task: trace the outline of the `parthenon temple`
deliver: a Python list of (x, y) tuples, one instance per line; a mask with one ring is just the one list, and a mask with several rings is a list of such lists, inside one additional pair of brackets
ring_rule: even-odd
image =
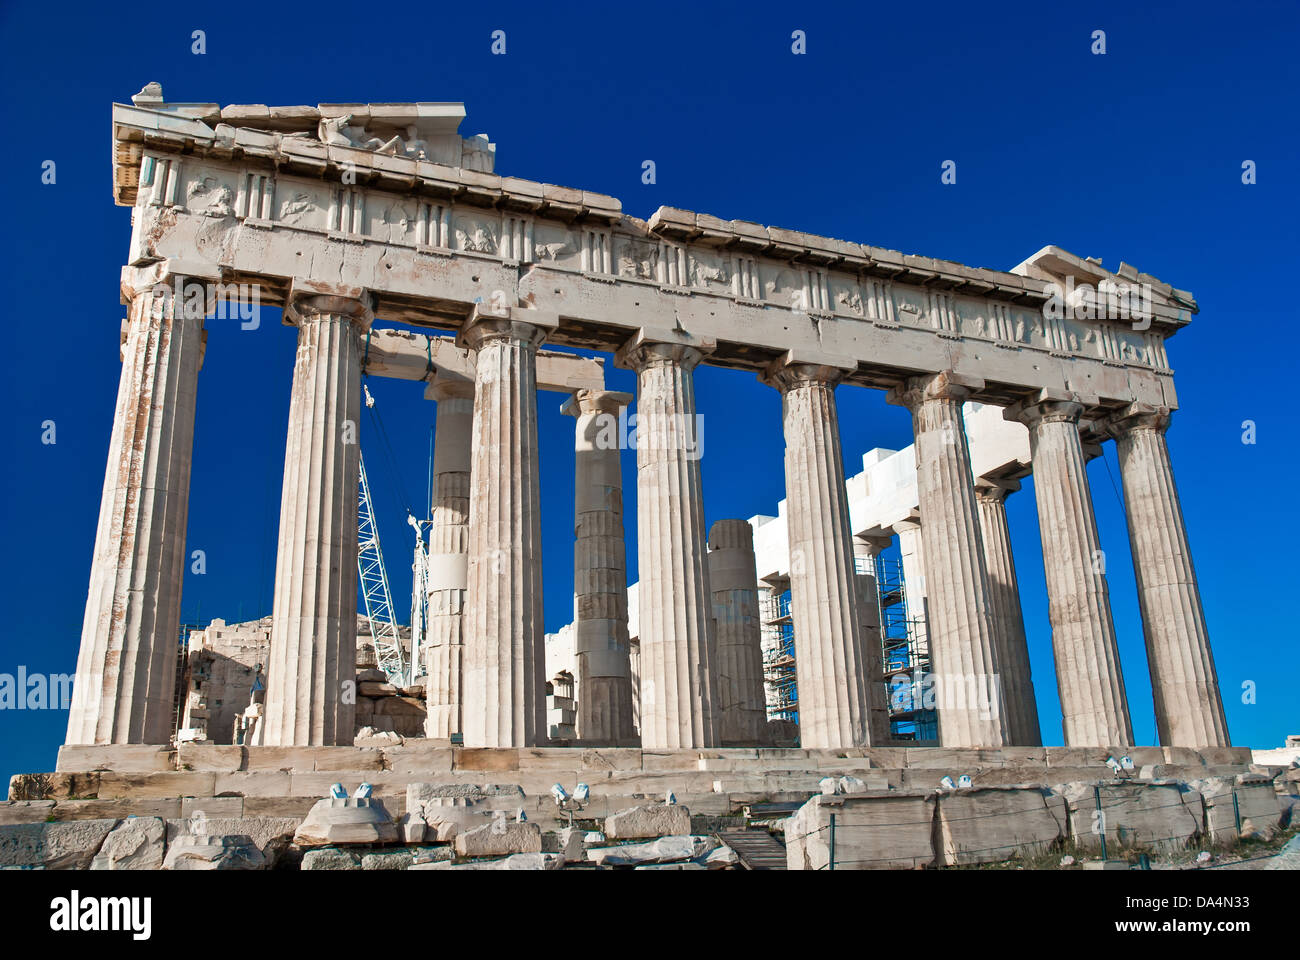
[[(610, 196), (495, 173), (495, 143), (460, 134), (461, 103), (355, 104), (279, 107), (168, 102), (156, 83), (112, 110), (114, 200), (133, 211), (122, 283), (121, 373), (62, 768), (77, 769), (102, 751), (172, 744), (191, 460), (208, 319), (247, 288), (298, 330), (285, 452), (264, 700), (235, 770), (256, 770), (259, 749), (357, 748), (358, 490), (362, 374), (418, 383), (436, 419), (428, 545), (423, 737), (407, 737), (495, 771), (485, 755), (579, 758), (604, 747), (616, 778), (621, 757), (675, 756), (691, 774), (798, 754), (811, 774), (825, 761), (883, 769), (917, 765), (927, 749), (987, 766), (1047, 757), (1029, 659), (1004, 501), (1033, 475), (1064, 743), (1080, 767), (1123, 753), (1203, 765), (1241, 763), (1231, 744), (1165, 431), (1178, 405), (1166, 344), (1198, 311), (1193, 296), (1123, 263), (1114, 271), (1050, 245), (1004, 272), (664, 206), (641, 221)], [(768, 516), (705, 519), (694, 377), (706, 365), (751, 372), (781, 397), (786, 499)], [(1136, 746), (1086, 462), (1115, 441), (1160, 747)], [(934, 689), (931, 747), (901, 742), (892, 729), (876, 557), (893, 543)], [(548, 638), (543, 625), (539, 457), (574, 456), (574, 621)], [(860, 475), (846, 477), (836, 396), (877, 389), (912, 416), (913, 447), (869, 452)], [(779, 722), (765, 676), (773, 641), (763, 611), (787, 590), (797, 705)], [(539, 449), (538, 392), (553, 392), (574, 421), (575, 451)], [(637, 417), (636, 477), (621, 476), (620, 449), (601, 434), (633, 408)], [(635, 396), (606, 389), (604, 359), (635, 373)], [(637, 582), (629, 584), (626, 530), (635, 529)], [(635, 483), (636, 516), (624, 515), (623, 491)]]
[[(984, 748), (1041, 742), (1002, 502), (1017, 475), (1034, 474), (1066, 745), (1126, 747), (1134, 742), (1085, 463), (1088, 446), (1115, 439), (1122, 476), (1160, 739), (1165, 746), (1226, 747), (1229, 737), (1164, 430), (1177, 403), (1164, 341), (1191, 321), (1193, 296), (1122, 265), (1115, 275), (1050, 245), (1006, 273), (670, 208), (638, 221), (613, 197), (493, 174), (494, 144), (460, 137), (461, 104), (427, 103), (276, 108), (167, 102), (151, 88), (113, 111), (115, 198), (134, 209), (130, 248), (123, 274), (122, 373), (68, 734), (69, 744), (164, 743), (170, 738), (191, 453), (208, 311), (191, 308), (185, 292), (251, 284), (299, 330), (285, 462), (265, 712), (256, 741), (268, 745), (347, 745), (355, 722), (346, 684), (355, 675), (357, 430), (362, 373), (423, 381), (436, 410), (427, 733), (477, 747), (530, 747), (547, 743), (538, 486), (537, 391), (566, 390), (576, 423), (575, 642), (584, 743), (614, 745), (634, 740), (619, 449), (601, 449), (596, 432), (634, 398), (604, 390), (602, 364), (542, 346), (600, 349), (637, 374), (638, 724), (642, 747), (693, 748), (762, 743), (758, 724), (733, 723), (728, 704), (751, 702), (762, 672), (728, 663), (731, 647), (758, 649), (758, 618), (733, 618), (725, 595), (756, 591), (750, 532), (722, 524), (711, 554), (697, 456), (686, 441), (698, 412), (692, 378), (700, 364), (751, 370), (782, 397), (786, 458), (786, 533), (802, 747), (859, 747), (888, 741), (888, 730), (870, 722), (885, 694), (854, 561), (896, 535), (909, 543), (924, 595), (943, 746)], [(915, 505), (884, 528), (853, 529), (835, 405), (837, 389), (880, 389), (911, 413), (915, 434)], [(962, 404), (993, 405), (1026, 436), (1027, 457), (1004, 476), (974, 475)], [(1105, 287), (1108, 281), (1149, 287), (1150, 312), (1129, 322), (1052, 315), (1049, 284)]]

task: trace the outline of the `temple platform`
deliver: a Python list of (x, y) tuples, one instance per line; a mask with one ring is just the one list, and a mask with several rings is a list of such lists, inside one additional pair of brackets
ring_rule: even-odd
[(413, 783), (518, 785), (524, 797), (509, 801), (542, 821), (558, 817), (549, 791), (556, 782), (571, 792), (579, 781), (591, 787), (586, 815), (595, 819), (672, 793), (696, 815), (737, 816), (755, 804), (807, 801), (825, 777), (855, 777), (872, 791), (923, 791), (938, 789), (943, 778), (969, 776), (976, 787), (1116, 780), (1106, 758), (1129, 755), (1135, 768), (1121, 776), (1144, 780), (1230, 777), (1251, 771), (1249, 748), (1188, 749), (1159, 747), (954, 749), (938, 747), (881, 747), (842, 749), (783, 748), (654, 750), (635, 748), (464, 748), (439, 740), (410, 739), (384, 746), (268, 747), (184, 743), (177, 746), (62, 746), (54, 772), (16, 775), (11, 781), (3, 822), (143, 815), (180, 818), (200, 809), (210, 817), (301, 817), (339, 781), (350, 791), (366, 781), (395, 817), (404, 813), (408, 786)]

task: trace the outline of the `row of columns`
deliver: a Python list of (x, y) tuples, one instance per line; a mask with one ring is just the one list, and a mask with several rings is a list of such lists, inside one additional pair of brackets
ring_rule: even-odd
[[(477, 356), (474, 389), (430, 385), (439, 410), (430, 570), (429, 735), (447, 736), (459, 729), (470, 746), (530, 746), (545, 740), (535, 353), (558, 319), (540, 310), (475, 308), (458, 341)], [(132, 307), (68, 742), (164, 742), (168, 737), (201, 323)], [(708, 347), (642, 336), (617, 351), (616, 362), (637, 372), (640, 734), (647, 748), (706, 747), (748, 738), (761, 705), (754, 681), (762, 670), (733, 638), (750, 635), (757, 590), (726, 552), (745, 549), (738, 526), (715, 530), (716, 561), (709, 558), (697, 446), (684, 441), (696, 422), (693, 371)], [(353, 726), (356, 525), (361, 341), (372, 314), (356, 297), (295, 295), (285, 318), (299, 328), (284, 479), (265, 720), (257, 733), (264, 744), (347, 743)], [(973, 484), (961, 405), (981, 383), (948, 372), (911, 378), (889, 395), (912, 412), (918, 461), (919, 529), (899, 528), (905, 567), (920, 568), (943, 745), (975, 747), (1038, 742), (1037, 722), (1003, 505), (1007, 490)], [(771, 364), (762, 377), (782, 393), (791, 572), (802, 745), (806, 747), (866, 746), (883, 736), (879, 652), (854, 558), (834, 391), (846, 371), (832, 362), (790, 355)], [(1078, 428), (1081, 406), (1070, 397), (1046, 395), (1006, 411), (1029, 427), (1066, 742), (1081, 745), (1130, 745), (1132, 736)], [(1226, 727), (1164, 436), (1167, 412), (1135, 408), (1107, 423), (1119, 446), (1161, 741), (1190, 747), (1227, 744)], [(578, 419), (575, 537), (575, 614), (583, 739), (619, 742), (632, 731), (619, 453), (595, 442), (598, 419), (627, 403), (625, 394), (575, 396), (567, 410)]]

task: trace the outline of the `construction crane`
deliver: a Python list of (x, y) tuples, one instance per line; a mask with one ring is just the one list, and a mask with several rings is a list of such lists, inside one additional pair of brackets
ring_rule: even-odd
[[(396, 622), (394, 616), (389, 584), (373, 510), (369, 482), (363, 456), (360, 458), (358, 514), (358, 571), (366, 615), (369, 622), (379, 668), (384, 672), (390, 683), (400, 687), (409, 686), (409, 677)], [(367, 391), (367, 404), (373, 403)]]

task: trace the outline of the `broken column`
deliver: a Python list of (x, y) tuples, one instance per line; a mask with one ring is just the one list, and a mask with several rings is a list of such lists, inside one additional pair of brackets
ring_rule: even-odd
[(462, 732), (462, 710), (463, 618), (467, 584), (470, 469), (474, 398), (474, 383), (457, 378), (438, 376), (426, 389), (425, 397), (436, 402), (429, 552), (427, 562), (428, 634), (425, 647), (427, 715), (425, 726), (426, 737), (445, 739)]
[(637, 480), (639, 573), (640, 695), (639, 718), (643, 747), (650, 749), (711, 747), (717, 744), (715, 637), (708, 572), (700, 463), (702, 435), (696, 418), (693, 371), (704, 355), (701, 349), (686, 344), (653, 341), (642, 332), (617, 351), (616, 362), (637, 372)]
[(884, 744), (893, 737), (888, 712), (888, 692), (884, 677), (884, 654), (882, 642), (882, 620), (876, 561), (880, 554), (892, 544), (892, 537), (859, 537), (854, 538), (855, 563), (862, 619), (862, 657), (868, 680), (868, 728), (872, 745)]
[(132, 296), (121, 351), (122, 366), (101, 502), (66, 740), (68, 744), (167, 743), (173, 731), (175, 678), (198, 372), (203, 350), (202, 310), (190, 309), (163, 284), (156, 298), (149, 287)]
[(608, 391), (580, 390), (561, 407), (563, 413), (576, 418), (575, 447), (574, 648), (578, 676), (576, 737), (592, 744), (622, 744), (634, 738), (633, 697), (629, 651), (626, 560), (622, 488), (619, 413), (633, 398), (628, 394)]
[(720, 745), (725, 746), (759, 746), (766, 726), (766, 719), (757, 580), (752, 528), (748, 522), (738, 519), (724, 519), (714, 523), (709, 533), (709, 574), (717, 640), (717, 668)]
[(781, 391), (785, 442), (785, 468), (791, 577), (791, 611), (793, 619), (801, 746), (833, 748), (869, 745), (868, 712), (872, 695), (883, 697), (883, 691), (870, 690), (862, 643), (862, 624), (834, 390), (845, 371), (837, 366), (792, 362), (788, 356), (777, 360), (764, 372), (765, 381)]
[(909, 637), (916, 649), (924, 649), (928, 639), (928, 616), (926, 594), (924, 551), (921, 535), (921, 524), (918, 518), (910, 518), (893, 523), (893, 529), (898, 538)]
[(979, 478), (975, 485), (992, 610), (992, 618), (1007, 714), (1008, 745), (1039, 747), (1042, 743), (1023, 618), (1006, 514), (1005, 499), (1010, 493), (1020, 489), (1019, 481)]
[(1134, 566), (1152, 684), (1159, 743), (1166, 746), (1203, 747), (1230, 745), (1220, 690), (1184, 521), (1165, 436), (1171, 410), (1136, 403), (1109, 421), (1108, 428), (1116, 440)]
[(463, 708), (464, 745), (477, 747), (533, 747), (546, 737), (544, 644), (536, 380), (536, 349), (558, 322), (554, 313), (518, 308), (488, 308), (476, 305), (457, 341), (477, 354), (470, 480), (468, 590), (464, 621)]
[(983, 551), (961, 405), (983, 381), (949, 372), (912, 377), (889, 394), (890, 402), (907, 406), (912, 413), (917, 463), (917, 480), (927, 595), (929, 642), (941, 745), (951, 747), (1000, 746), (1006, 743), (1006, 719), (1002, 702)]
[(298, 326), (298, 344), (291, 394), (282, 495), (264, 719), (254, 735), (259, 745), (350, 745), (354, 735), (356, 665), (356, 637), (361, 336), (373, 319), (365, 293), (339, 297), (308, 290), (292, 294), (284, 322)]
[(1101, 550), (1079, 429), (1082, 406), (1071, 397), (1044, 391), (1039, 396), (1005, 410), (1006, 418), (1023, 422), (1029, 429), (1031, 453), (1058, 685), (1066, 746), (1131, 746), (1132, 730), (1105, 576), (1105, 558)]

